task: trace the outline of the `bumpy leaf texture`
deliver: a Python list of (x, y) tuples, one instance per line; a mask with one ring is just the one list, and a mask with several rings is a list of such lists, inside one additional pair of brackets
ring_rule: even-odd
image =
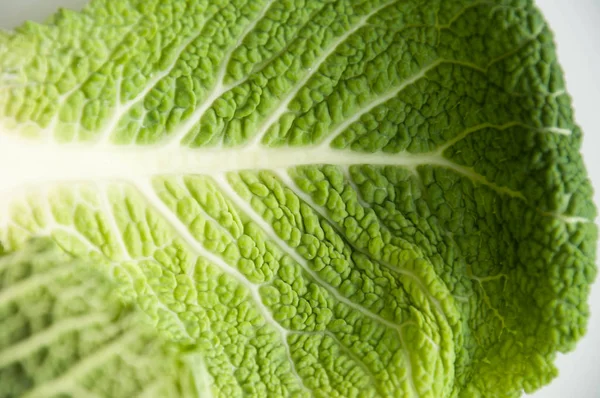
[(43, 25), (30, 23), (0, 36), (0, 240), (7, 253), (0, 260), (0, 397), (81, 397), (181, 396), (220, 397), (516, 397), (539, 388), (555, 377), (554, 353), (569, 351), (586, 330), (588, 288), (595, 276), (596, 207), (579, 151), (582, 139), (556, 58), (550, 29), (530, 0), (402, 0), (95, 0), (81, 12), (60, 11)]

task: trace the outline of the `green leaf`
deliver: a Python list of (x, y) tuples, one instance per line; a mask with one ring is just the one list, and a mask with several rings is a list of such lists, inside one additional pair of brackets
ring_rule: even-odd
[[(119, 287), (102, 272), (99, 264), (85, 263), (66, 254), (48, 238), (32, 240), (17, 252), (0, 256), (0, 314), (4, 322), (0, 336), (0, 397), (98, 396), (129, 397), (136, 395), (165, 396), (190, 396), (197, 393), (192, 376), (185, 361), (189, 362), (194, 356), (161, 340), (143, 314), (138, 311), (134, 303), (119, 294)], [(201, 372), (201, 368), (195, 366), (194, 373)]]
[[(131, 366), (127, 377), (109, 364), (129, 355), (118, 349), (97, 366), (107, 378), (89, 386), (54, 361), (26, 368), (28, 380), (10, 369), (23, 369), (30, 356), (0, 363), (0, 374), (12, 390), (0, 396), (20, 394), (130, 396), (139, 386), (132, 381), (159, 373), (171, 396), (258, 397), (516, 397), (549, 383), (556, 375), (555, 353), (571, 351), (586, 329), (588, 289), (595, 277), (596, 212), (588, 179), (579, 151), (583, 136), (576, 124), (548, 26), (531, 0), (473, 1), (465, 0), (405, 1), (95, 0), (80, 13), (61, 11), (45, 25), (27, 23), (0, 41), (0, 236), (13, 268), (31, 269), (23, 278), (35, 281), (40, 270), (20, 265), (39, 260), (29, 247), (32, 237), (47, 237), (72, 261), (93, 265), (117, 300), (114, 304), (98, 291), (102, 315), (117, 304), (145, 319), (140, 331), (118, 317), (99, 328), (100, 336), (115, 326), (156, 337), (160, 348), (141, 357), (146, 366)], [(36, 333), (21, 324), (44, 316), (27, 297), (17, 296), (6, 304), (26, 302), (2, 321), (19, 335), (36, 340)], [(70, 293), (55, 280), (46, 280), (57, 301)], [(0, 345), (0, 358), (19, 344), (8, 340)], [(62, 347), (46, 341), (38, 348), (59, 353)], [(77, 283), (98, 278), (77, 270)], [(9, 278), (0, 291), (11, 291), (17, 282)]]

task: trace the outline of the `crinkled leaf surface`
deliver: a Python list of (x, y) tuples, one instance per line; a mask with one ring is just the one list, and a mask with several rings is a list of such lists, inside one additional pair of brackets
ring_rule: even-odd
[[(588, 287), (595, 276), (595, 210), (590, 187), (579, 151), (583, 135), (575, 123), (549, 29), (532, 1), (406, 0), (94, 0), (81, 14), (62, 10), (43, 25), (30, 23), (0, 36), (0, 220), (0, 240), (10, 255), (1, 261), (0, 310), (4, 314), (0, 343), (0, 396), (129, 396), (133, 394), (230, 397), (515, 397), (548, 383), (557, 374), (552, 362), (557, 351), (569, 351), (586, 329)], [(69, 274), (66, 284), (39, 269), (30, 238), (49, 237), (67, 257), (107, 276), (117, 301), (127, 303), (159, 346), (146, 353), (143, 336), (131, 347), (119, 339), (142, 332), (111, 313), (114, 303), (98, 288), (88, 296), (84, 287), (98, 279), (84, 271)], [(61, 308), (73, 296), (82, 306), (75, 314)], [(65, 352), (65, 344), (86, 340)]]
[(33, 240), (17, 252), (0, 257), (0, 315), (4, 322), (0, 336), (0, 395), (14, 397), (45, 397), (60, 396), (67, 390), (71, 396), (85, 397), (92, 396), (131, 397), (145, 390), (155, 396), (186, 396), (197, 388), (185, 362), (193, 358), (163, 342), (154, 328), (136, 310), (134, 301), (118, 293), (120, 287), (96, 267), (71, 257), (46, 238)]

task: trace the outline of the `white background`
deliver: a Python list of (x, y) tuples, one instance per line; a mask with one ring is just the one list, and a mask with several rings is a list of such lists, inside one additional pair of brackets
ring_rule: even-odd
[[(600, 203), (600, 77), (600, 0), (537, 0), (555, 34), (560, 61), (565, 71), (568, 91), (573, 95), (577, 121), (585, 132), (583, 151), (585, 160), (596, 190), (596, 203)], [(575, 351), (566, 355), (560, 355), (556, 362), (561, 374), (553, 383), (534, 394), (534, 398), (600, 398), (600, 283), (595, 283), (590, 300), (592, 313), (587, 334), (578, 345)], [(41, 21), (59, 6), (76, 9), (85, 4), (87, 0), (0, 0), (0, 27), (11, 28), (28, 19)]]

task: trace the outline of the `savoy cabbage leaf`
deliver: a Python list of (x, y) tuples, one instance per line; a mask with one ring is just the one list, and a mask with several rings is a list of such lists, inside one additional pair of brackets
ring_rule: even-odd
[(0, 397), (127, 397), (136, 396), (229, 397), (516, 397), (539, 388), (555, 377), (554, 354), (571, 350), (585, 331), (589, 287), (595, 276), (596, 213), (591, 189), (579, 151), (583, 137), (575, 122), (549, 28), (531, 0), (94, 0), (80, 13), (62, 10), (42, 25), (30, 23), (0, 35), (0, 236), (5, 253), (0, 259)]

